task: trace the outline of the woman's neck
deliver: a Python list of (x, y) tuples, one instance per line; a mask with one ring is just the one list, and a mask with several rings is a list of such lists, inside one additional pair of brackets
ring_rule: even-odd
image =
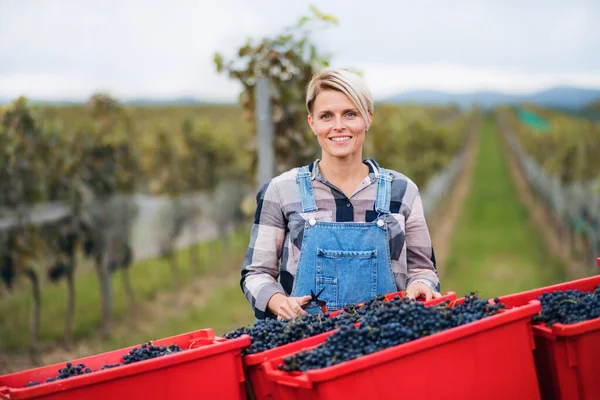
[(349, 197), (354, 190), (368, 175), (369, 171), (369, 167), (363, 163), (361, 158), (343, 159), (328, 157), (324, 154), (319, 164), (321, 175), (328, 181), (340, 189)]

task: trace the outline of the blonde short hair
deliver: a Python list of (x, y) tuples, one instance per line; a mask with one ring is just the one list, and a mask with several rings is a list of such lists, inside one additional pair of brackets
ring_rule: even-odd
[(312, 114), (313, 105), (318, 94), (323, 91), (330, 90), (342, 92), (353, 102), (362, 116), (368, 127), (371, 121), (368, 113), (374, 113), (374, 105), (371, 92), (363, 79), (358, 75), (348, 70), (339, 68), (325, 68), (313, 76), (307, 87), (306, 98), (306, 107), (309, 114)]

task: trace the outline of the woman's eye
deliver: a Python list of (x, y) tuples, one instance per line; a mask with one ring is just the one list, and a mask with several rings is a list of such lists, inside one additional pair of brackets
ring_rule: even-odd
[(326, 113), (327, 114), (322, 114), (321, 117), (321, 119), (327, 119), (331, 117), (331, 115)]
[(346, 115), (346, 116), (351, 117), (356, 117), (357, 114), (355, 112), (351, 111), (352, 112), (348, 112)]

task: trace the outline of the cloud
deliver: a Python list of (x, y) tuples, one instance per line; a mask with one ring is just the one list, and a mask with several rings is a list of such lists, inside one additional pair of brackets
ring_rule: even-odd
[[(35, 98), (85, 98), (95, 91), (108, 91), (119, 97), (172, 97), (186, 95), (217, 100), (235, 100), (240, 85), (216, 73), (212, 61), (213, 52), (220, 51), (231, 57), (250, 35), (255, 38), (276, 34), (308, 12), (309, 1), (283, 2), (270, 0), (168, 1), (116, 0), (24, 0), (4, 4), (0, 16), (0, 97), (12, 97), (22, 94)], [(333, 54), (333, 64), (363, 68), (376, 96), (386, 96), (390, 90), (424, 87), (445, 88), (449, 90), (488, 88), (522, 91), (563, 83), (599, 86), (600, 57), (596, 55), (600, 44), (600, 29), (595, 22), (600, 16), (600, 6), (594, 1), (493, 1), (465, 0), (452, 2), (425, 0), (420, 2), (371, 0), (367, 3), (350, 3), (340, 0), (331, 0), (318, 6), (341, 19), (339, 26), (317, 33), (313, 37), (321, 50)]]

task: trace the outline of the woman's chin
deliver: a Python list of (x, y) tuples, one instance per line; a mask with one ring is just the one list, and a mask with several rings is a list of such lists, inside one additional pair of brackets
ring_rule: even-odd
[(346, 159), (352, 156), (353, 152), (346, 150), (342, 150), (339, 149), (335, 150), (331, 150), (327, 152), (330, 157), (337, 159)]

